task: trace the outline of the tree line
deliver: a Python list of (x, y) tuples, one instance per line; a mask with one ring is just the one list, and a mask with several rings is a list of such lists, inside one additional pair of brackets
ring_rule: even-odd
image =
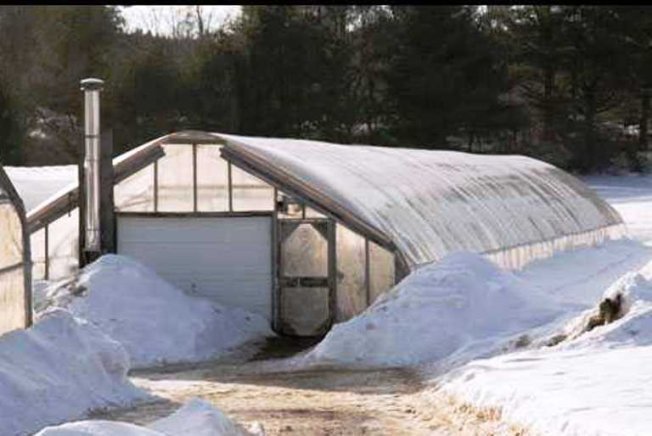
[(652, 88), (652, 9), (640, 6), (334, 6), (242, 6), (242, 12), (217, 30), (209, 29), (198, 7), (168, 36), (141, 31), (126, 33), (120, 9), (110, 6), (0, 6), (0, 162), (7, 164), (44, 164), (76, 162), (81, 136), (82, 100), (78, 85), (81, 78), (92, 76), (106, 80), (102, 103), (103, 126), (113, 129), (116, 154), (172, 130), (197, 129), (251, 135), (310, 138), (337, 142), (402, 147), (458, 150), (479, 153), (516, 153), (534, 156), (565, 168), (585, 172), (617, 167), (638, 170), (646, 168)]

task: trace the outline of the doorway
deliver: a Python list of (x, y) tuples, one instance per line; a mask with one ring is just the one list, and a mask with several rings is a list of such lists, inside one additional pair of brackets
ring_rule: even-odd
[(335, 309), (335, 222), (329, 219), (315, 218), (298, 220), (278, 220), (278, 227), (278, 322), (277, 328), (281, 334), (303, 337), (323, 336), (333, 324)]

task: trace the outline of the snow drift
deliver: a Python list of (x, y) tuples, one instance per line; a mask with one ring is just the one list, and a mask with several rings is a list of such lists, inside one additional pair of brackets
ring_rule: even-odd
[(88, 320), (109, 336), (122, 344), (130, 356), (133, 368), (168, 363), (199, 361), (217, 357), (232, 351), (245, 344), (273, 334), (264, 318), (238, 308), (227, 308), (209, 300), (187, 294), (162, 279), (148, 268), (127, 257), (116, 255), (104, 255), (100, 259), (84, 268), (72, 282), (57, 285), (47, 291), (48, 306), (64, 307), (78, 317)]
[(620, 294), (623, 301), (619, 320), (585, 331), (588, 320), (597, 313), (597, 307), (580, 314), (559, 329), (566, 338), (556, 346), (539, 348), (472, 362), (451, 373), (441, 380), (443, 389), (479, 407), (501, 407), (503, 418), (529, 427), (542, 434), (577, 435), (648, 435), (652, 426), (650, 407), (652, 403), (652, 379), (649, 369), (652, 364), (652, 283), (638, 273), (629, 273), (619, 280), (604, 293), (603, 300)]
[(126, 352), (120, 344), (110, 339), (90, 323), (74, 318), (64, 310), (52, 310), (30, 329), (10, 333), (0, 337), (0, 434), (5, 435), (26, 435), (46, 425), (78, 417), (92, 409), (128, 404), (149, 397), (129, 382), (127, 375), (129, 360)]
[(195, 398), (187, 403), (175, 412), (169, 416), (154, 422), (145, 427), (135, 425), (123, 422), (118, 422), (99, 420), (93, 420), (81, 421), (44, 429), (35, 436), (184, 436), (188, 435), (197, 436), (242, 436), (252, 434), (230, 419), (219, 410), (204, 401)]
[(402, 366), (440, 360), (466, 349), (467, 358), (494, 346), (497, 338), (507, 337), (526, 328), (542, 324), (559, 314), (559, 310), (534, 288), (528, 286), (510, 273), (501, 270), (481, 256), (467, 253), (451, 254), (438, 263), (425, 266), (414, 272), (360, 315), (344, 323), (336, 325), (320, 344), (303, 359), (305, 364), (340, 364), (364, 366)]

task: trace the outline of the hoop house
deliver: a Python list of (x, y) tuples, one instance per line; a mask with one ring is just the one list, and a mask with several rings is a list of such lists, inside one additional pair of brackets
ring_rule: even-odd
[[(160, 137), (113, 159), (117, 252), (138, 259), (187, 292), (203, 295), (224, 304), (242, 307), (266, 316), (278, 331), (303, 336), (322, 334), (333, 324), (358, 314), (412, 270), (458, 250), (482, 253), (504, 268), (515, 269), (563, 250), (592, 245), (623, 236), (625, 230), (620, 215), (578, 179), (555, 167), (528, 157), (475, 155), (459, 152), (386, 148), (293, 139), (250, 137), (187, 130)], [(77, 182), (72, 179), (70, 184), (27, 213), (31, 236), (35, 277), (53, 279), (72, 273), (77, 267), (79, 226)]]
[(0, 169), (0, 335), (13, 330), (28, 327), (31, 323), (31, 280), (30, 247), (26, 225), (25, 214), (22, 201), (1, 166)]

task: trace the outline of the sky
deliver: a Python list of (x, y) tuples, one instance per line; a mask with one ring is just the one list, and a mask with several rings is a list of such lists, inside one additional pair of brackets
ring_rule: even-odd
[[(134, 6), (121, 6), (120, 8), (125, 19), (127, 31), (132, 31), (138, 29), (145, 31), (151, 31), (156, 34), (171, 34), (172, 23), (180, 20), (189, 9), (195, 7), (190, 5), (136, 5)], [(233, 17), (238, 14), (240, 10), (240, 6), (236, 5), (201, 5), (204, 15), (209, 18), (210, 28), (214, 28), (218, 27), (229, 17)]]

